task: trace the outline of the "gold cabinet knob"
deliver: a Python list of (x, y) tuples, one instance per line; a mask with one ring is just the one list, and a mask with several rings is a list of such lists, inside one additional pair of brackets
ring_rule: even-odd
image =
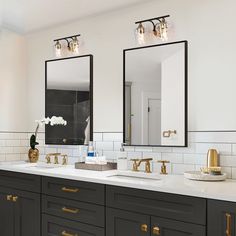
[(144, 232), (148, 232), (148, 228), (147, 224), (142, 224), (141, 227), (141, 231)]
[(154, 226), (152, 230), (153, 235), (160, 235), (160, 228), (156, 226)]
[(17, 202), (18, 198), (18, 196), (13, 196), (12, 199), (13, 202)]
[(6, 201), (12, 201), (13, 196), (11, 195), (7, 195), (6, 199), (8, 200)]

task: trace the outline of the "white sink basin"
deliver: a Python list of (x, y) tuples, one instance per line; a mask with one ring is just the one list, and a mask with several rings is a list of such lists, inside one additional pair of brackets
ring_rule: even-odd
[(13, 165), (13, 166), (21, 168), (30, 168), (45, 169), (51, 169), (64, 167), (63, 165), (57, 164), (48, 164), (43, 162), (40, 162), (36, 163), (25, 163), (17, 164)]
[(138, 172), (128, 171), (118, 171), (116, 174), (108, 176), (108, 178), (111, 178), (123, 180), (129, 180), (136, 181), (134, 180), (141, 181), (160, 181), (161, 179), (159, 174), (151, 173)]

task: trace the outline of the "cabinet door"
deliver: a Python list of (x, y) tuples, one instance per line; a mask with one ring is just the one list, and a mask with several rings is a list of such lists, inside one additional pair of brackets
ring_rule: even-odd
[(222, 201), (210, 200), (208, 202), (208, 236), (236, 236), (236, 203)]
[(111, 236), (149, 236), (150, 234), (150, 217), (146, 215), (138, 214), (124, 211), (110, 208), (107, 208), (106, 217), (106, 235)]
[(14, 201), (15, 213), (15, 236), (40, 236), (41, 234), (40, 207), (40, 196), (39, 194), (21, 191), (15, 191), (15, 189), (13, 193), (17, 198), (15, 202)]
[(152, 217), (151, 220), (151, 236), (157, 236), (155, 235), (164, 236), (204, 236), (206, 235), (206, 231), (205, 226), (196, 225), (194, 224), (188, 223), (172, 220), (162, 218)]
[(14, 236), (14, 205), (12, 201), (9, 199), (12, 199), (6, 196), (10, 196), (11, 192), (6, 188), (0, 187), (0, 235), (7, 236)]

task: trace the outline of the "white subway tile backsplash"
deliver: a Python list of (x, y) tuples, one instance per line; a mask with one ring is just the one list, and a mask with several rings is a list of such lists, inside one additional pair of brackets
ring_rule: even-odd
[(114, 143), (112, 142), (99, 142), (101, 141), (97, 142), (96, 143), (95, 145), (97, 150), (100, 151), (98, 150), (113, 151), (114, 149)]
[(128, 153), (127, 157), (128, 155), (128, 160), (135, 159), (139, 158), (139, 159), (143, 157), (142, 154), (142, 152), (128, 152)]
[(162, 153), (162, 160), (166, 160), (171, 162), (172, 163), (183, 163), (183, 154), (181, 153), (182, 154), (178, 153)]
[[(155, 147), (127, 146), (125, 147), (128, 157), (128, 165), (131, 170), (133, 162), (129, 159), (138, 158), (152, 158), (151, 166), (153, 171), (159, 173), (161, 168), (161, 163), (157, 163), (157, 160), (167, 160), (172, 163), (167, 164), (169, 173), (178, 174), (182, 174), (188, 170), (200, 170), (200, 168), (206, 165), (207, 153), (208, 149), (213, 148), (217, 149), (220, 154), (220, 162), (222, 167), (222, 171), (227, 173), (229, 178), (233, 178), (236, 179), (236, 132), (189, 132), (189, 146), (177, 148), (178, 147)], [(28, 159), (29, 139), (32, 133), (8, 133), (0, 132), (0, 161), (9, 161), (26, 160)], [(117, 152), (119, 152), (123, 138), (123, 133), (100, 133), (94, 133), (94, 141), (96, 150), (99, 151), (100, 155), (105, 155), (108, 161), (117, 161)], [(40, 160), (45, 162), (45, 155), (48, 153), (60, 152), (69, 156), (69, 163), (73, 164), (79, 160), (79, 150), (78, 146), (45, 145), (45, 133), (40, 133), (37, 140), (40, 144), (36, 147), (40, 150)], [(142, 163), (139, 169), (144, 170), (145, 165)]]
[(122, 142), (123, 140), (123, 133), (103, 133), (103, 141), (118, 141)]
[(96, 141), (103, 141), (103, 133), (94, 133), (93, 136), (93, 140)]
[(236, 132), (189, 132), (189, 141), (195, 143), (201, 142), (202, 143), (236, 143)]
[(220, 158), (220, 165), (222, 166), (229, 167), (236, 166), (236, 156), (227, 156), (221, 155)]
[(201, 165), (199, 166), (203, 167), (207, 165), (207, 155), (205, 154), (185, 154), (187, 153), (183, 154), (184, 160), (184, 164), (192, 164)]
[(161, 160), (162, 153), (161, 155), (161, 153), (151, 152), (143, 152), (143, 158), (152, 158), (153, 160), (153, 162), (158, 162), (156, 161)]
[(172, 164), (172, 174), (184, 174), (185, 171), (194, 171), (195, 169), (195, 165), (179, 164)]
[(217, 149), (220, 154), (231, 155), (232, 149), (231, 144), (227, 144), (223, 143), (219, 144), (220, 143), (197, 143), (195, 144), (196, 146), (196, 153), (202, 154), (207, 153), (208, 149)]

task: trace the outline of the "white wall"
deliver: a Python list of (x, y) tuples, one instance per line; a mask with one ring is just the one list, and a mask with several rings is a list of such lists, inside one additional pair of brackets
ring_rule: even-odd
[[(28, 122), (27, 97), (27, 87), (26, 64), (26, 46), (24, 37), (17, 34), (4, 29), (0, 30), (0, 50), (1, 54), (0, 59), (0, 109), (0, 131), (17, 132), (21, 131), (22, 132), (27, 130)], [(29, 89), (33, 89), (32, 87)]]
[(28, 48), (28, 57), (29, 69), (28, 73), (29, 85), (29, 97), (31, 102), (29, 108), (29, 124), (44, 115), (44, 61), (52, 57), (52, 50), (53, 38), (79, 33), (83, 34), (84, 44), (81, 52), (94, 54), (94, 128), (96, 132), (122, 131), (122, 57), (122, 49), (135, 46), (134, 37), (134, 21), (161, 15), (170, 14), (172, 24), (171, 28), (171, 41), (187, 39), (189, 44), (189, 130), (236, 130), (236, 112), (235, 105), (236, 95), (235, 91), (236, 83), (235, 57), (236, 47), (236, 33), (233, 29), (233, 24), (236, 20), (235, 10), (236, 6), (235, 0), (177, 0), (155, 0), (142, 5), (79, 21), (66, 25), (52, 28), (44, 31), (32, 34), (27, 36)]

